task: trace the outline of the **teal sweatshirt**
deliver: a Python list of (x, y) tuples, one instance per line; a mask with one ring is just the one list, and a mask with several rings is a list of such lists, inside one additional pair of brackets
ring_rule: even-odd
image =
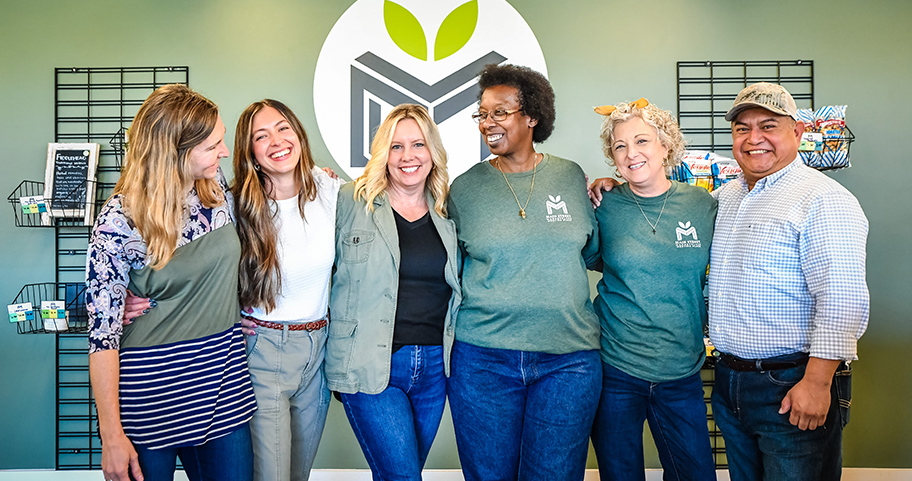
[[(519, 215), (519, 207), (501, 172), (487, 162), (477, 164), (454, 181), (450, 193), (449, 212), (457, 227), (458, 242), (462, 251), (462, 278), (463, 298), (456, 327), (456, 340), (483, 347), (562, 354), (599, 348), (599, 327), (590, 298), (587, 266), (598, 262), (598, 233), (593, 210), (587, 196), (585, 175), (577, 163), (545, 154), (536, 169), (534, 184), (524, 220)], [(533, 171), (505, 175), (520, 201), (524, 206), (532, 184)]]
[[(703, 327), (708, 320), (703, 293), (717, 204), (705, 189), (672, 181), (666, 203), (665, 195), (649, 198), (635, 196), (626, 183), (605, 194), (596, 214), (599, 225), (603, 278), (597, 285), (598, 295), (595, 301), (595, 309), (601, 324), (601, 355), (604, 362), (632, 376), (651, 382), (678, 380), (691, 375), (699, 370), (704, 360)], [(655, 235), (649, 224), (658, 221)]]

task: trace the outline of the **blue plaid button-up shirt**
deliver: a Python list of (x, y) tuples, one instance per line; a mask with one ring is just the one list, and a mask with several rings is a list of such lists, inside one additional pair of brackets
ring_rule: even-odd
[(718, 350), (746, 359), (765, 358), (801, 351), (818, 358), (849, 361), (857, 359), (856, 342), (866, 329), (869, 312), (869, 296), (865, 278), (865, 250), (868, 222), (858, 202), (849, 191), (825, 175), (804, 165), (799, 157), (786, 167), (761, 179), (749, 191), (743, 176), (713, 193), (720, 202), (711, 252), (708, 286), (710, 303), (709, 318), (710, 339)]

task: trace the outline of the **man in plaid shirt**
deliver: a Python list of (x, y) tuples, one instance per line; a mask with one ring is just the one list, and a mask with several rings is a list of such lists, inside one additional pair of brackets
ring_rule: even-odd
[(719, 202), (709, 273), (709, 327), (718, 362), (712, 400), (714, 418), (723, 433), (732, 481), (840, 479), (842, 429), (848, 420), (851, 371), (848, 363), (856, 359), (856, 344), (868, 324), (869, 298), (865, 278), (865, 247), (868, 223), (855, 197), (835, 181), (803, 164), (797, 152), (804, 127), (796, 118), (797, 110), (793, 97), (780, 85), (760, 83), (742, 89), (725, 118), (732, 123), (733, 153), (744, 174), (713, 193)]

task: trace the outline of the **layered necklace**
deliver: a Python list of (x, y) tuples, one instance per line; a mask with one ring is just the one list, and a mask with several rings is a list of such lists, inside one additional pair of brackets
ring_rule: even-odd
[(651, 222), (639, 203), (637, 199), (637, 195), (631, 188), (631, 193), (643, 216), (652, 229), (653, 235), (656, 235), (656, 229), (658, 224), (665, 209), (667, 201), (668, 196), (671, 189), (671, 185), (670, 184), (665, 193), (665, 197), (663, 203), (662, 208), (658, 217), (654, 224)]
[(539, 154), (536, 153), (533, 159), (533, 172), (529, 195), (524, 205), (521, 204), (514, 190), (510, 184), (501, 166), (499, 157), (495, 159), (497, 162), (497, 169), (502, 172), (503, 177), (515, 199), (519, 209), (519, 215), (522, 219), (526, 219), (526, 214), (525, 209), (529, 204), (534, 186), (535, 177)]

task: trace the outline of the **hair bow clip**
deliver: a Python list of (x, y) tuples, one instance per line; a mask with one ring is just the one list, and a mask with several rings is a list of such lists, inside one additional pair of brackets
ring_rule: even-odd
[[(594, 110), (597, 113), (604, 116), (608, 116), (615, 111), (617, 107), (613, 105), (605, 105), (603, 106), (595, 107)], [(649, 101), (644, 98), (640, 98), (631, 104), (636, 108), (643, 108), (649, 105)]]

